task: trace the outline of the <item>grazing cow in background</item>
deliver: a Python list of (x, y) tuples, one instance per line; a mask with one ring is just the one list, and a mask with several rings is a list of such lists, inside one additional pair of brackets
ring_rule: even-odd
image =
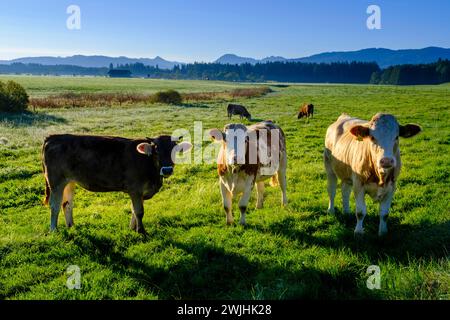
[(300, 109), (298, 115), (298, 119), (305, 117), (310, 118), (308, 117), (313, 117), (314, 113), (314, 105), (312, 104), (304, 104)]
[(187, 142), (179, 143), (169, 136), (163, 136), (141, 140), (133, 140), (115, 137), (67, 135), (53, 135), (45, 139), (43, 147), (43, 166), (46, 183), (46, 196), (45, 203), (50, 204), (51, 212), (51, 230), (56, 230), (58, 218), (61, 207), (64, 209), (66, 224), (69, 228), (74, 224), (72, 215), (74, 190), (76, 184), (90, 191), (97, 192), (125, 192), (131, 197), (133, 210), (130, 228), (145, 235), (145, 230), (142, 221), (144, 213), (143, 200), (149, 199), (158, 192), (162, 185), (163, 179), (172, 175), (174, 163), (172, 156), (177, 152), (186, 152), (193, 146)]
[(240, 225), (246, 225), (246, 211), (254, 183), (257, 188), (257, 208), (263, 208), (264, 192), (264, 181), (271, 178), (271, 186), (280, 185), (282, 193), (282, 204), (287, 205), (286, 188), (286, 174), (287, 160), (285, 136), (280, 127), (270, 121), (266, 121), (247, 127), (241, 124), (230, 124), (224, 127), (224, 132), (214, 128), (210, 132), (211, 137), (216, 141), (222, 143), (218, 157), (218, 170), (220, 187), (227, 224), (233, 224), (232, 199), (242, 194), (239, 204), (240, 214)]
[(334, 214), (334, 202), (338, 177), (342, 182), (342, 191), (343, 209), (344, 213), (350, 213), (349, 199), (352, 186), (356, 202), (356, 214), (357, 222), (354, 235), (364, 234), (363, 221), (366, 214), (365, 193), (369, 194), (373, 200), (380, 203), (380, 219), (378, 235), (383, 237), (387, 232), (387, 220), (392, 200), (396, 187), (396, 182), (400, 172), (401, 166), (399, 143), (399, 137), (409, 138), (419, 133), (422, 129), (415, 124), (399, 125), (394, 115), (377, 113), (369, 122), (351, 117), (345, 114), (341, 115), (334, 124), (328, 128), (325, 141), (324, 162), (328, 180), (329, 207), (328, 211)]
[(232, 115), (239, 115), (241, 120), (244, 117), (248, 119), (250, 122), (251, 118), (251, 115), (245, 107), (241, 105), (233, 104), (229, 104), (227, 108), (228, 116), (229, 119), (231, 119)]

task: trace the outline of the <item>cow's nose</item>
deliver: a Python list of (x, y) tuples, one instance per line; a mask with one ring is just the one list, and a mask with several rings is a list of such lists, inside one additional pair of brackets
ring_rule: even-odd
[(390, 168), (394, 166), (395, 162), (393, 158), (385, 157), (380, 160), (380, 167), (385, 168)]
[(173, 174), (173, 167), (162, 167), (160, 173), (161, 176), (167, 177)]

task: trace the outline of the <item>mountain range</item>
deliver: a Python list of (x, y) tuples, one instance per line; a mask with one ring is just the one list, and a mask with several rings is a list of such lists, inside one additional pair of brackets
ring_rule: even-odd
[(239, 64), (248, 63), (252, 64), (279, 61), (288, 62), (322, 63), (359, 61), (360, 62), (376, 62), (382, 69), (393, 65), (406, 64), (422, 64), (434, 62), (440, 58), (445, 59), (450, 59), (450, 49), (435, 47), (428, 47), (421, 49), (413, 49), (395, 50), (380, 48), (372, 48), (355, 51), (339, 52), (327, 52), (314, 55), (308, 57), (289, 59), (281, 57), (269, 57), (259, 60), (252, 58), (241, 57), (231, 54), (227, 54), (219, 58), (214, 62), (226, 64)]
[[(272, 62), (294, 62), (317, 63), (346, 62), (356, 61), (363, 62), (376, 62), (382, 69), (393, 65), (406, 64), (422, 64), (434, 62), (440, 59), (450, 59), (450, 48), (428, 47), (421, 49), (410, 49), (394, 50), (382, 48), (372, 48), (353, 51), (327, 52), (300, 58), (286, 58), (278, 56), (272, 56), (261, 59), (257, 59), (249, 57), (243, 57), (233, 54), (226, 54), (214, 61), (215, 63), (228, 64), (239, 64), (248, 63), (252, 64)], [(170, 69), (177, 65), (184, 64), (179, 62), (166, 60), (158, 56), (152, 59), (148, 58), (139, 58), (96, 56), (75, 55), (68, 57), (29, 57), (10, 60), (0, 60), (0, 64), (25, 63), (33, 63), (45, 65), (72, 65), (84, 67), (108, 67), (112, 63), (115, 67), (119, 64), (125, 64), (142, 63), (149, 66), (157, 66), (162, 69)]]

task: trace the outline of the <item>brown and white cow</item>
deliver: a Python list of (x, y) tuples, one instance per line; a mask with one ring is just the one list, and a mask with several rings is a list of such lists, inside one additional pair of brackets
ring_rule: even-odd
[(357, 222), (354, 235), (360, 235), (364, 233), (363, 222), (366, 213), (365, 194), (369, 194), (373, 200), (380, 203), (379, 214), (380, 212), (379, 237), (387, 234), (387, 220), (401, 166), (399, 143), (399, 137), (409, 138), (417, 134), (422, 130), (419, 126), (413, 124), (399, 125), (394, 115), (377, 113), (369, 122), (351, 117), (346, 114), (342, 115), (328, 128), (325, 141), (324, 162), (328, 180), (329, 207), (328, 212), (334, 213), (334, 202), (338, 177), (341, 181), (343, 208), (344, 213), (350, 213), (349, 198), (352, 187), (356, 203), (356, 214)]
[(314, 113), (314, 105), (312, 104), (304, 104), (300, 109), (298, 115), (298, 119), (305, 117), (310, 118), (308, 117), (313, 117)]
[(216, 128), (210, 131), (211, 137), (217, 142), (221, 143), (218, 159), (218, 170), (220, 187), (227, 224), (233, 224), (232, 199), (242, 194), (239, 202), (240, 216), (240, 225), (246, 225), (246, 212), (251, 193), (255, 184), (257, 188), (257, 203), (256, 208), (262, 208), (264, 199), (264, 181), (271, 178), (271, 186), (279, 185), (282, 192), (282, 204), (287, 205), (286, 188), (286, 174), (287, 160), (285, 136), (281, 128), (269, 120), (248, 127), (241, 124), (227, 124), (222, 132)]
[(73, 205), (74, 189), (76, 184), (90, 191), (97, 192), (125, 192), (131, 196), (133, 211), (130, 227), (137, 232), (145, 234), (145, 230), (142, 222), (144, 211), (143, 200), (149, 199), (158, 192), (162, 185), (163, 179), (173, 174), (174, 158), (176, 152), (186, 152), (193, 146), (187, 142), (179, 143), (169, 136), (162, 136), (138, 140), (134, 140), (116, 137), (67, 135), (53, 135), (45, 139), (43, 147), (43, 165), (46, 182), (46, 194), (45, 203), (50, 204), (51, 212), (51, 230), (56, 230), (59, 212), (63, 207), (67, 227), (71, 227), (73, 223)]

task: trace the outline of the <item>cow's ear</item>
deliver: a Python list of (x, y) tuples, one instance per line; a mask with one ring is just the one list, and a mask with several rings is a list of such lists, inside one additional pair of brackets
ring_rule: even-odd
[(172, 136), (171, 139), (173, 142), (179, 143), (183, 140), (184, 136), (180, 136), (176, 137), (177, 136)]
[(176, 147), (178, 151), (178, 152), (183, 153), (185, 153), (192, 149), (193, 145), (191, 143), (187, 142), (183, 142), (179, 144)]
[(151, 144), (147, 143), (142, 143), (138, 145), (137, 148), (136, 148), (139, 153), (146, 155), (152, 155), (152, 149), (153, 149)]
[(223, 132), (218, 129), (211, 129), (209, 132), (210, 137), (216, 142), (225, 141), (225, 134)]
[(369, 136), (370, 134), (370, 129), (367, 127), (361, 126), (357, 125), (359, 126), (355, 126), (350, 129), (350, 133), (355, 136), (359, 138), (365, 138)]
[(399, 135), (404, 138), (407, 138), (412, 137), (416, 135), (422, 131), (421, 127), (417, 125), (413, 124), (409, 124), (405, 125), (400, 125), (399, 128)]

